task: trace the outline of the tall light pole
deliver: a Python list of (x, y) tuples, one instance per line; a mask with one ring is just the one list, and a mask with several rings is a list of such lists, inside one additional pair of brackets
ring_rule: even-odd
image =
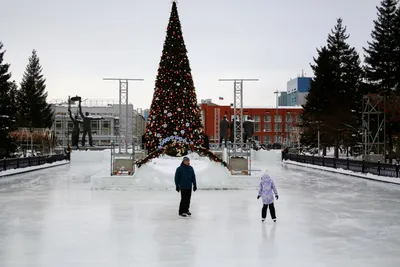
[(322, 121), (318, 121), (314, 122), (317, 124), (317, 139), (318, 145), (317, 143), (318, 147), (318, 156), (321, 156), (320, 149), (320, 126), (322, 123)]
[[(242, 150), (243, 146), (243, 82), (254, 81), (260, 81), (257, 79), (219, 79), (219, 81), (225, 82), (227, 81), (232, 82), (233, 80), (234, 84), (234, 107), (233, 105), (234, 111), (235, 124), (234, 127), (234, 146), (233, 151), (236, 152), (236, 151), (238, 144)], [(239, 124), (236, 122), (240, 122)]]
[[(127, 149), (128, 147), (126, 140), (127, 140), (129, 120), (129, 112), (128, 91), (128, 81), (145, 81), (142, 79), (118, 78), (103, 78), (103, 80), (110, 81), (119, 81), (119, 153), (121, 153), (121, 132), (122, 128), (124, 129), (124, 133), (125, 135), (124, 139), (125, 143), (125, 152), (128, 153)], [(122, 113), (122, 105), (125, 104), (125, 120), (126, 121), (122, 120), (123, 111)], [(133, 137), (133, 122), (132, 124), (132, 139)], [(125, 127), (120, 127), (123, 125)]]
[(278, 129), (277, 124), (278, 126), (277, 122), (278, 114), (279, 100), (279, 96), (278, 94), (282, 92), (277, 90), (273, 93), (276, 94), (276, 114), (274, 119), (275, 125), (275, 133), (276, 143), (278, 140)]
[(320, 135), (319, 124), (318, 127), (318, 156), (320, 157), (321, 156), (320, 153)]

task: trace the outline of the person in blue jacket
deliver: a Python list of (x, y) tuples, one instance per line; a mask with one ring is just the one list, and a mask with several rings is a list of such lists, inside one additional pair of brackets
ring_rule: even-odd
[(182, 162), (180, 166), (176, 170), (175, 175), (175, 179), (176, 191), (181, 193), (181, 199), (179, 209), (179, 215), (183, 217), (191, 216), (190, 210), (189, 212), (192, 190), (193, 189), (194, 193), (197, 189), (196, 178), (194, 170), (192, 166), (190, 166), (190, 160), (188, 157), (184, 157)]

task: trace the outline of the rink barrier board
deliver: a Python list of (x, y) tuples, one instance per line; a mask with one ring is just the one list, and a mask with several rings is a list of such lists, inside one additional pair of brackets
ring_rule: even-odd
[[(389, 177), (383, 177), (383, 176), (375, 178), (366, 176), (368, 174), (358, 173), (350, 173), (345, 171), (344, 169), (342, 173), (339, 169), (324, 167), (323, 167), (316, 165), (301, 163), (293, 161), (288, 160), (284, 161), (283, 162), (283, 163), (300, 167), (308, 168), (321, 171), (325, 171), (327, 172), (340, 174), (350, 176), (364, 179), (373, 181), (386, 183), (400, 185), (400, 178), (398, 182), (394, 180), (397, 178)], [(386, 180), (385, 180), (381, 178), (392, 179), (395, 181)]]
[[(3, 178), (17, 175), (22, 174), (30, 173), (31, 172), (38, 171), (46, 169), (58, 167), (63, 166), (71, 163), (69, 162), (71, 161), (67, 161), (64, 163), (59, 164), (52, 166), (44, 166), (40, 168), (27, 170), (20, 169), (23, 171), (9, 174), (1, 175), (1, 172), (0, 175), (0, 179)], [(42, 165), (37, 165), (40, 166)]]

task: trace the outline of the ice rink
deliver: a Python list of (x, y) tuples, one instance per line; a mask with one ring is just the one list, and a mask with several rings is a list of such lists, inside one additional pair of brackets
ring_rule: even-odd
[(100, 191), (90, 191), (90, 176), (99, 172), (99, 165), (92, 163), (78, 163), (7, 178), (0, 179), (0, 267), (83, 267), (194, 266), (198, 267), (249, 266), (309, 267), (342, 266), (356, 267), (377, 266), (400, 266), (400, 186), (364, 180), (357, 178), (291, 166), (283, 166), (278, 162), (279, 154), (277, 160), (258, 164), (265, 164), (276, 183), (281, 198), (276, 202), (278, 222), (274, 224), (269, 217), (264, 224), (260, 219), (261, 202), (257, 200), (257, 190), (220, 191), (198, 191), (193, 194), (191, 211), (194, 215), (190, 218), (178, 218), (179, 194), (172, 190)]

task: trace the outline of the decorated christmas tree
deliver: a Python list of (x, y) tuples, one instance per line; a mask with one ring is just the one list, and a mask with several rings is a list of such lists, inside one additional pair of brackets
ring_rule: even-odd
[(201, 125), (201, 121), (197, 99), (186, 49), (182, 34), (181, 26), (178, 14), (176, 2), (174, 0), (167, 30), (167, 34), (158, 71), (154, 93), (148, 120), (146, 135), (147, 147), (150, 153), (158, 148), (174, 141), (182, 143), (198, 144)]
[(183, 37), (176, 2), (173, 1), (167, 32), (157, 76), (152, 102), (146, 127), (146, 133), (145, 135), (146, 145), (149, 155), (144, 159), (136, 163), (139, 166), (145, 163), (150, 159), (165, 154), (172, 156), (182, 156), (186, 154), (190, 151), (195, 151), (201, 154), (205, 154), (215, 161), (220, 161), (215, 155), (204, 147), (204, 134), (202, 128), (199, 108), (186, 48)]

